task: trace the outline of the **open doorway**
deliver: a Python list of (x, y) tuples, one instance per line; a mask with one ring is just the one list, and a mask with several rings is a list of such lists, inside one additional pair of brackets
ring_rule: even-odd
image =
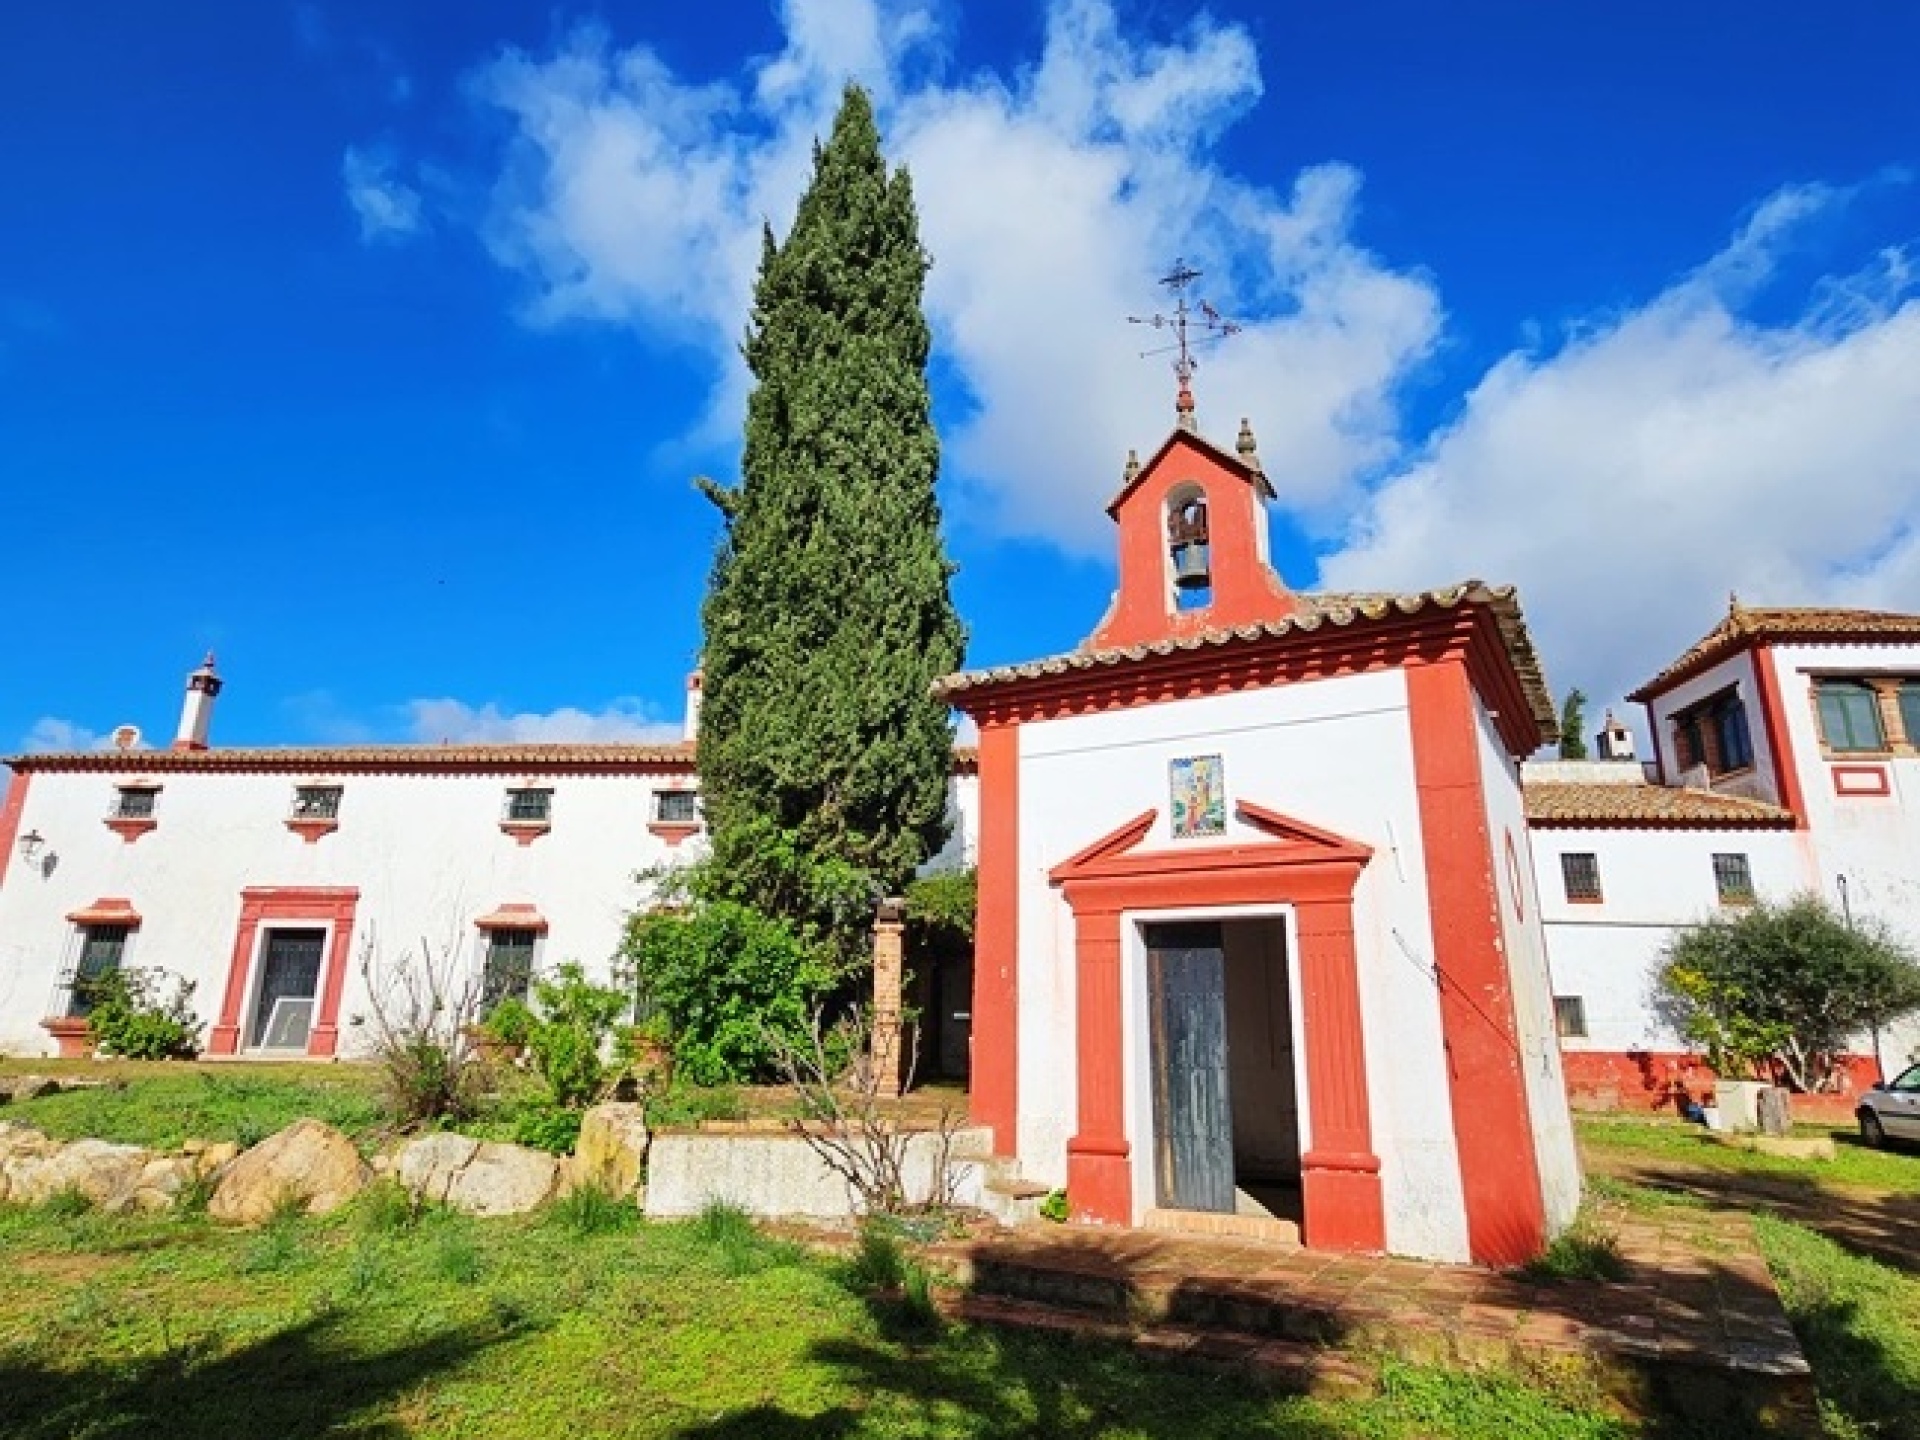
[(1157, 922), (1143, 926), (1146, 949), (1156, 1206), (1302, 1221), (1300, 1134), (1286, 927), (1281, 917)]

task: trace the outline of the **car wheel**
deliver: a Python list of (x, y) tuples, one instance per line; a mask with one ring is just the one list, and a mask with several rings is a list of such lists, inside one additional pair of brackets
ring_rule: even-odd
[(1865, 1144), (1876, 1149), (1884, 1147), (1887, 1137), (1883, 1123), (1875, 1112), (1863, 1109), (1858, 1114), (1861, 1135)]

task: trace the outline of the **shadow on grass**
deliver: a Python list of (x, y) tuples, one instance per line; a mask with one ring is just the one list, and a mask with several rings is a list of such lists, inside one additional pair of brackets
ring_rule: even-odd
[(0, 1433), (12, 1440), (60, 1440), (82, 1434), (93, 1440), (133, 1440), (162, 1435), (172, 1440), (230, 1440), (236, 1436), (268, 1436), (275, 1440), (314, 1440), (347, 1432), (367, 1438), (408, 1434), (400, 1425), (361, 1418), (465, 1362), (508, 1336), (501, 1331), (449, 1331), (415, 1342), (371, 1351), (343, 1337), (329, 1320), (317, 1319), (291, 1327), (231, 1352), (210, 1355), (206, 1346), (184, 1346), (141, 1360), (68, 1369), (46, 1365), (17, 1351), (0, 1356)]

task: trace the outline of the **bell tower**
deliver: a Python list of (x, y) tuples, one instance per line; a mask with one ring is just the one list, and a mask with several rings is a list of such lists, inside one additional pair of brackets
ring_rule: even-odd
[(1130, 451), (1118, 493), (1107, 509), (1119, 528), (1119, 586), (1109, 610), (1085, 644), (1092, 649), (1131, 646), (1288, 618), (1302, 607), (1270, 566), (1264, 504), (1276, 494), (1265, 474), (1250, 423), (1243, 418), (1232, 452), (1202, 436), (1198, 428), (1191, 385), (1194, 343), (1226, 337), (1238, 328), (1202, 301), (1191, 309), (1185, 291), (1200, 273), (1178, 262), (1163, 282), (1177, 297), (1172, 314), (1130, 318), (1136, 323), (1173, 330), (1174, 373), (1178, 383), (1174, 429), (1144, 464)]

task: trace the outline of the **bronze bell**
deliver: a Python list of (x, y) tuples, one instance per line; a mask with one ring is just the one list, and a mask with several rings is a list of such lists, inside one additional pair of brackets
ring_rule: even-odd
[(1191, 590), (1206, 588), (1211, 584), (1208, 551), (1208, 547), (1201, 543), (1187, 543), (1175, 546), (1174, 555), (1175, 583), (1180, 589)]

